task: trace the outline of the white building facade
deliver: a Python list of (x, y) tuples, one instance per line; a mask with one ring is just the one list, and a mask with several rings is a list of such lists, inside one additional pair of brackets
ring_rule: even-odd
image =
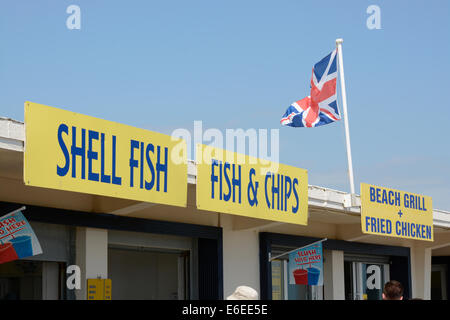
[[(42, 246), (43, 254), (27, 259), (0, 265), (0, 299), (87, 299), (86, 279), (112, 279), (112, 299), (224, 299), (240, 285), (247, 285), (256, 289), (262, 299), (304, 299), (351, 300), (380, 299), (383, 284), (390, 279), (398, 280), (405, 286), (405, 298), (447, 299), (449, 278), (448, 271), (450, 260), (450, 212), (433, 208), (434, 241), (430, 242), (362, 234), (361, 227), (359, 196), (352, 200), (348, 193), (310, 185), (308, 189), (308, 225), (304, 226), (201, 210), (196, 207), (196, 164), (190, 160), (188, 164), (188, 198), (186, 208), (81, 193), (26, 186), (23, 181), (23, 167), (25, 131), (23, 123), (9, 119), (0, 119), (0, 216), (26, 205), (24, 215), (30, 222)], [(287, 256), (270, 262), (271, 257), (324, 238), (324, 286), (289, 285), (287, 273)], [(72, 265), (80, 266), (81, 289), (67, 288), (67, 268)]]

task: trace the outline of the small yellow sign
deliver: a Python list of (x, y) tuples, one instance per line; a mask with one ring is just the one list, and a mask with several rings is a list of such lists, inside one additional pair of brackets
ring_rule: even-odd
[(185, 207), (187, 203), (187, 157), (185, 140), (175, 138), (162, 134), (84, 115), (30, 102), (25, 102), (25, 121), (26, 133), (24, 163), (24, 181), (26, 185), (106, 196)]
[(103, 284), (103, 279), (87, 279), (87, 299), (90, 300), (103, 300), (104, 293)]
[(197, 207), (202, 210), (225, 213), (249, 217), (303, 225), (307, 225), (308, 219), (308, 183), (306, 170), (261, 159), (209, 146), (197, 144)]
[(111, 300), (112, 292), (112, 283), (111, 279), (105, 279), (104, 282), (104, 300)]
[(431, 197), (398, 190), (361, 183), (361, 224), (363, 233), (410, 239), (429, 241), (433, 241), (433, 220), (432, 199)]
[(111, 293), (112, 288), (111, 279), (87, 279), (87, 300), (111, 300)]

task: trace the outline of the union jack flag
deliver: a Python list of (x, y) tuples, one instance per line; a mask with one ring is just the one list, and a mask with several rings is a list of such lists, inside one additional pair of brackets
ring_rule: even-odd
[(310, 96), (297, 101), (291, 104), (283, 116), (280, 122), (283, 125), (287, 125), (293, 127), (315, 127), (331, 123), (341, 119), (337, 104), (336, 88), (337, 72), (336, 55), (337, 51), (336, 49), (320, 61), (314, 65), (312, 72)]

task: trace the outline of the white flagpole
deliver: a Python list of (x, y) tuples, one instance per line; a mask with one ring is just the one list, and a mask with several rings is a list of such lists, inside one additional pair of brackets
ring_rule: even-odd
[(275, 259), (279, 258), (279, 257), (287, 255), (297, 250), (303, 249), (303, 248), (311, 246), (316, 244), (319, 243), (323, 242), (327, 240), (327, 238), (325, 238), (323, 239), (309, 244), (292, 250), (276, 256), (272, 257), (269, 256), (269, 262), (273, 261)]
[(350, 138), (348, 122), (347, 109), (347, 103), (345, 83), (344, 76), (343, 62), (342, 47), (343, 39), (339, 38), (340, 39), (336, 39), (336, 44), (338, 60), (339, 71), (341, 90), (342, 98), (343, 112), (345, 132), (347, 153), (348, 167), (351, 194), (355, 194), (354, 178), (353, 173), (352, 158), (351, 153)]
[(13, 211), (8, 213), (9, 214), (4, 214), (7, 215), (11, 215), (17, 212), (25, 210), (26, 208), (27, 207), (23, 206), (22, 207)]

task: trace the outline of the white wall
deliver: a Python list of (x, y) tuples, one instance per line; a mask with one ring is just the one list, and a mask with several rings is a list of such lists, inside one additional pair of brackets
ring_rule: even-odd
[(324, 250), (324, 300), (345, 300), (345, 293), (344, 270), (344, 252), (335, 250)]
[(427, 300), (431, 300), (431, 249), (418, 245), (411, 249), (411, 267), (412, 289), (412, 298), (419, 298)]
[(76, 291), (76, 296), (77, 300), (86, 300), (86, 284), (87, 279), (94, 279), (99, 277), (103, 279), (108, 278), (108, 235), (108, 231), (104, 229), (84, 228), (78, 227), (76, 233), (76, 264), (81, 268), (81, 289)]
[(259, 236), (257, 231), (248, 230), (236, 231), (232, 230), (232, 215), (221, 214), (221, 225), (223, 228), (223, 270), (224, 292), (224, 300), (228, 296), (233, 293), (237, 286), (246, 285), (254, 288), (260, 295), (259, 262)]

